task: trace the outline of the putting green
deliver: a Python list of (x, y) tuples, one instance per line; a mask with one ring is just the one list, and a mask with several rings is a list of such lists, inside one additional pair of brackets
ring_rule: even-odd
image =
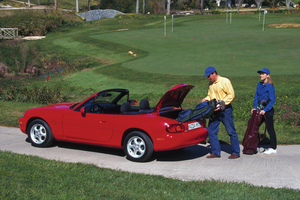
[[(232, 24), (226, 22), (226, 15), (215, 16), (204, 19), (203, 16), (199, 16), (174, 18), (174, 32), (171, 32), (171, 17), (168, 18), (167, 29), (167, 37), (164, 36), (163, 19), (160, 28), (150, 29), (120, 31), (104, 34), (90, 35), (91, 38), (95, 39), (95, 44), (99, 40), (117, 43), (128, 46), (128, 50), (135, 54), (131, 49), (139, 49), (148, 52), (148, 56), (125, 63), (122, 67), (142, 72), (177, 75), (202, 75), (206, 67), (210, 66), (214, 66), (221, 75), (228, 76), (257, 76), (256, 71), (264, 67), (269, 68), (273, 75), (285, 75), (300, 74), (300, 28), (291, 28), (277, 29), (268, 27), (268, 24), (294, 22), (300, 22), (299, 14), (286, 16), (282, 15), (267, 14), (265, 21), (265, 30), (262, 32), (263, 24), (263, 14), (259, 22), (259, 15), (232, 15)], [(137, 53), (136, 58), (140, 58)]]

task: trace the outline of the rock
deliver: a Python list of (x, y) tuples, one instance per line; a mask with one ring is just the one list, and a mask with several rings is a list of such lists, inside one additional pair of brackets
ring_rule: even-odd
[(125, 14), (121, 12), (113, 9), (107, 9), (103, 10), (99, 9), (100, 10), (94, 10), (83, 13), (78, 13), (76, 14), (80, 16), (88, 21), (97, 20), (103, 18), (112, 18), (116, 16), (116, 15)]
[(8, 73), (8, 68), (4, 63), (0, 62), (0, 75), (4, 76), (5, 75)]

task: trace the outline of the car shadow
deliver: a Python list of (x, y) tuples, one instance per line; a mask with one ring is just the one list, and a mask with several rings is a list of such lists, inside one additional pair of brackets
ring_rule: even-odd
[[(113, 148), (100, 146), (94, 145), (77, 143), (69, 142), (57, 141), (55, 141), (48, 147), (45, 148), (51, 148), (55, 147), (67, 149), (79, 150), (84, 151), (101, 153), (114, 155), (122, 157), (126, 156), (123, 150), (124, 149)], [(25, 140), (26, 142), (30, 143), (30, 141), (27, 137)]]
[[(181, 149), (168, 151), (156, 152), (152, 158), (157, 160), (155, 161), (179, 161), (190, 160), (202, 157), (205, 157), (210, 154), (211, 147), (209, 143), (202, 143), (197, 145)], [(231, 145), (227, 143), (220, 141), (221, 147), (221, 151), (231, 154)]]
[(123, 149), (113, 148), (101, 146), (99, 146), (87, 144), (73, 143), (69, 142), (55, 141), (55, 146), (60, 147), (58, 148), (63, 148), (77, 150), (92, 152), (102, 153), (107, 154), (115, 155), (120, 157), (124, 157), (125, 155)]
[(167, 151), (157, 152), (156, 151), (152, 158), (159, 162), (168, 161), (179, 161), (190, 160), (205, 156), (206, 155), (210, 152), (210, 148), (205, 146), (204, 146), (194, 145), (196, 146), (187, 147), (182, 149)]
[[(159, 161), (157, 162), (172, 161), (179, 161), (190, 160), (206, 156), (210, 154), (211, 145), (208, 143), (203, 142), (203, 143), (189, 147), (184, 148), (176, 150), (165, 151), (155, 152), (151, 158), (145, 162)], [(95, 145), (76, 143), (60, 141), (56, 141), (50, 146), (46, 148), (58, 147), (58, 148), (78, 150), (82, 151), (102, 153), (116, 156), (123, 157), (128, 160), (125, 155), (123, 149), (119, 149), (115, 148), (99, 146)], [(225, 142), (220, 141), (221, 147), (221, 151), (231, 154), (231, 145)], [(27, 138), (24, 140), (29, 143), (30, 143), (29, 139)]]

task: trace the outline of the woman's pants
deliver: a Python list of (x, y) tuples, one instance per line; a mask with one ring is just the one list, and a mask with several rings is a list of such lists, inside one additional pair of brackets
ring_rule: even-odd
[(269, 111), (265, 112), (265, 115), (266, 119), (264, 118), (263, 117), (263, 121), (266, 120), (267, 130), (269, 134), (270, 138), (271, 146), (271, 148), (276, 149), (277, 147), (277, 141), (275, 132), (274, 127), (273, 117), (274, 113), (274, 109), (273, 108)]

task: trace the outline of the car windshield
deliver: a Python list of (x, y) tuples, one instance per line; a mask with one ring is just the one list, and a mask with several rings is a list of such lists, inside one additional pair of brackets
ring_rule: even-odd
[(71, 106), (70, 107), (71, 110), (80, 103), (76, 103)]
[(118, 106), (119, 106), (123, 103), (128, 101), (129, 96), (128, 91), (120, 90), (108, 90), (110, 91), (105, 91), (98, 93), (98, 95), (88, 100), (77, 108), (76, 109), (75, 111), (81, 111), (79, 110), (83, 107), (85, 107), (88, 113), (95, 104), (101, 106), (105, 108), (111, 108), (118, 109), (117, 105)]
[(94, 102), (95, 103), (108, 103), (121, 104), (127, 101), (128, 99), (128, 97), (125, 93), (117, 91), (111, 91), (107, 92), (104, 92), (97, 96)]

